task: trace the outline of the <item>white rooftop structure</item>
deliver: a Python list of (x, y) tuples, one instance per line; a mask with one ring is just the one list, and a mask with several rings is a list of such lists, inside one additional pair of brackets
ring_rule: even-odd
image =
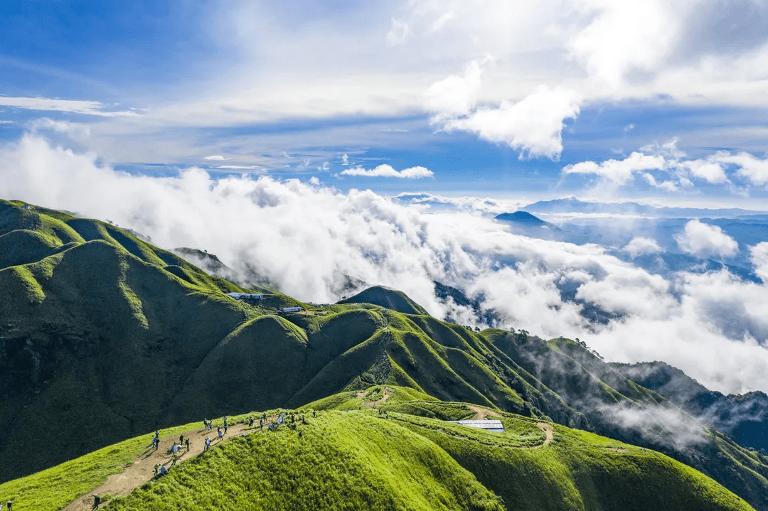
[(504, 427), (500, 420), (483, 419), (481, 420), (467, 420), (449, 421), (453, 423), (458, 424), (465, 426), (471, 427), (493, 432), (504, 432)]
[(303, 309), (302, 308), (298, 306), (293, 306), (289, 307), (285, 307), (281, 308), (281, 311), (285, 313), (299, 312)]

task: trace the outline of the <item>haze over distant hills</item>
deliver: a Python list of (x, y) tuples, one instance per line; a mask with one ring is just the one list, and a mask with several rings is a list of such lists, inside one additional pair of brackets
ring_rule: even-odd
[(767, 214), (768, 211), (751, 210), (738, 208), (706, 208), (655, 206), (634, 202), (605, 202), (585, 201), (572, 197), (539, 201), (526, 205), (522, 209), (530, 212), (544, 214), (592, 214), (637, 216), (661, 218), (686, 218), (717, 217), (722, 218), (752, 215)]

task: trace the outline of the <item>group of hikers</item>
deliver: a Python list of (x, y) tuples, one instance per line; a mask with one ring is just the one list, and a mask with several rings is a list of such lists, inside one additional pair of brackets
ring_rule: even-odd
[[(167, 454), (173, 456), (170, 465), (162, 464), (155, 464), (153, 468), (153, 477), (158, 478), (168, 474), (169, 468), (175, 465), (182, 448), (189, 454), (191, 446), (189, 438), (180, 433), (178, 442), (174, 441), (168, 449)], [(298, 423), (307, 424), (305, 416), (292, 413), (287, 415), (283, 413), (279, 414), (275, 421), (267, 425), (267, 416), (265, 412), (258, 418), (259, 424), (259, 429), (263, 431), (265, 424), (271, 432), (286, 422), (290, 429), (296, 430)], [(217, 440), (222, 441), (229, 428), (229, 419), (225, 416), (222, 421), (224, 425), (215, 427)], [(151, 443), (155, 451), (159, 450), (160, 440), (160, 430), (155, 430)], [(213, 420), (204, 419), (203, 423), (205, 432), (211, 432), (213, 428)], [(257, 419), (253, 416), (249, 416), (242, 422), (252, 429)], [(93, 510), (99, 509), (101, 503), (101, 497), (93, 494)], [(210, 436), (205, 436), (203, 452), (207, 452), (210, 448), (212, 443)], [(0, 501), (0, 511), (12, 511), (12, 501), (6, 501), (5, 508)], [(302, 437), (302, 431), (298, 430), (299, 439)], [(317, 412), (313, 410), (313, 417), (317, 417)]]

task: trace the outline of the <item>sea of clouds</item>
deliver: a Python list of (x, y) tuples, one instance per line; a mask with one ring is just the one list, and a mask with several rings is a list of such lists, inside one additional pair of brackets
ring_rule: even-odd
[[(543, 240), (517, 235), (477, 207), (437, 209), (406, 203), (366, 190), (342, 192), (318, 181), (280, 180), (268, 176), (214, 178), (204, 170), (191, 168), (169, 178), (122, 173), (99, 161), (98, 156), (57, 147), (39, 135), (29, 134), (0, 148), (0, 196), (109, 220), (149, 236), (155, 244), (167, 248), (185, 246), (208, 250), (241, 275), (263, 275), (287, 293), (309, 302), (333, 302), (349, 291), (342, 284), (350, 279), (402, 289), (437, 317), (450, 316), (465, 324), (478, 324), (475, 311), (435, 297), (433, 281), (455, 286), (496, 312), (505, 326), (521, 328), (545, 337), (564, 336), (579, 337), (611, 361), (662, 360), (680, 368), (710, 388), (729, 393), (768, 389), (768, 243), (752, 248), (755, 273), (765, 280), (760, 283), (743, 281), (725, 271), (658, 276), (609, 254), (605, 247)], [(679, 238), (695, 244), (702, 237), (721, 244), (725, 241), (693, 224)], [(589, 323), (580, 312), (583, 306), (595, 307), (615, 318), (603, 323)], [(565, 300), (560, 290), (565, 285), (576, 288), (575, 300)]]

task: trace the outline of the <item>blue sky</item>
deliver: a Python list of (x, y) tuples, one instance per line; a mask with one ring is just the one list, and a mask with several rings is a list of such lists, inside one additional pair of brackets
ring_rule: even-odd
[[(768, 62), (767, 35), (758, 27), (766, 18), (764, 2), (736, 1), (732, 10), (712, 9), (695, 2), (603, 2), (595, 0), (522, 2), (513, 9), (501, 2), (356, 3), (348, 2), (288, 2), (281, 4), (230, 1), (194, 2), (9, 1), (0, 4), (0, 141), (10, 144), (29, 133), (80, 152), (95, 152), (106, 163), (131, 172), (164, 175), (196, 164), (218, 175), (242, 172), (308, 179), (313, 176), (340, 189), (368, 187), (387, 194), (421, 190), (453, 195), (484, 195), (541, 198), (568, 195), (605, 198), (643, 198), (664, 202), (760, 204), (767, 194), (768, 83), (759, 64)], [(380, 164), (392, 166), (395, 178), (340, 175), (344, 170), (358, 166), (375, 175)], [(397, 178), (397, 171), (418, 166), (430, 169), (432, 176), (419, 179)]]

